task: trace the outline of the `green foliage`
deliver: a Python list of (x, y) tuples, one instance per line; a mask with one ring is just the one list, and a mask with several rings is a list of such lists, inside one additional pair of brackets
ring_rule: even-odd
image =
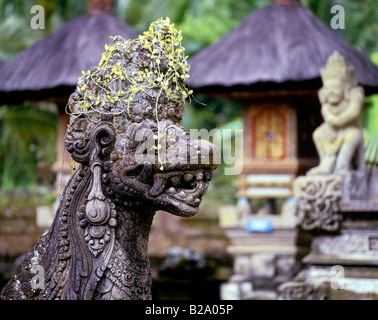
[(208, 130), (215, 128), (220, 127), (232, 122), (237, 118), (241, 116), (242, 108), (241, 104), (235, 100), (216, 98), (211, 97), (199, 94), (195, 96), (190, 105), (187, 105), (185, 109), (186, 110), (183, 122), (183, 126), (188, 130), (195, 128), (204, 128)]
[(55, 147), (56, 143), (56, 135), (57, 113), (55, 107), (50, 105), (29, 104), (20, 106), (2, 106), (0, 109), (0, 133), (1, 137), (0, 144), (0, 187), (4, 190), (9, 190), (24, 187), (32, 189), (39, 184), (51, 184), (53, 179), (50, 168), (56, 157)]
[[(364, 130), (365, 148), (365, 158), (368, 165), (373, 166), (378, 166), (378, 94), (373, 94), (365, 99), (365, 103), (364, 107), (362, 111), (361, 117)], [(371, 56), (372, 61), (378, 66), (378, 52), (374, 52)]]
[(178, 0), (174, 1), (168, 0), (119, 0), (117, 6), (117, 14), (124, 20), (138, 31), (141, 32), (147, 28), (149, 22), (157, 19), (162, 16), (169, 16), (175, 24), (177, 29), (182, 30), (183, 38), (183, 46), (187, 49), (187, 53), (191, 56), (217, 40), (233, 28), (237, 26), (240, 21), (256, 9), (266, 5), (271, 4), (271, 0), (245, 0), (241, 1), (229, 0), (216, 1), (198, 0)]
[(326, 0), (302, 0), (302, 4), (314, 13), (326, 26), (330, 27), (330, 21), (334, 15), (330, 11), (332, 6), (337, 5), (343, 6), (345, 14), (345, 30), (340, 29), (334, 30), (336, 32), (348, 42), (364, 53), (369, 56), (372, 53), (377, 50), (377, 41), (378, 25), (376, 17), (378, 4), (378, 0), (363, 1), (357, 0), (336, 0), (332, 1)]
[(16, 15), (8, 15), (0, 24), (0, 58), (7, 61), (14, 57), (20, 52), (26, 49), (31, 45), (38, 40), (42, 38), (41, 32), (35, 32), (31, 33), (29, 29), (32, 30), (28, 24), (27, 25), (27, 20), (20, 16)]
[[(366, 129), (368, 133), (373, 134), (377, 134), (378, 136), (378, 94), (373, 94), (365, 99), (365, 105), (361, 116), (363, 123), (364, 128)], [(371, 55), (371, 59), (378, 67), (378, 52), (376, 52)]]
[[(7, 61), (12, 59), (19, 53), (26, 49), (33, 44), (54, 31), (58, 28), (65, 22), (77, 16), (85, 13), (86, 1), (68, 0), (0, 0), (0, 58)], [(35, 30), (30, 27), (30, 22), (33, 15), (30, 11), (33, 5), (42, 5), (45, 11), (45, 30)]]

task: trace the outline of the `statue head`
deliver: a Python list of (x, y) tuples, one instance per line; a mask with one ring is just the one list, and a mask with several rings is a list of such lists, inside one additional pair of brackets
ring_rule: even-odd
[(347, 91), (354, 87), (358, 85), (356, 74), (354, 69), (348, 65), (345, 59), (339, 52), (336, 51), (328, 58), (326, 66), (320, 72), (323, 85), (321, 96), (323, 102), (327, 102), (334, 105), (339, 104), (343, 100), (345, 96)]
[(77, 85), (76, 91), (71, 95), (67, 106), (71, 117), (65, 143), (74, 160), (91, 167), (99, 163), (102, 167), (101, 179), (106, 185), (103, 192), (114, 197), (125, 206), (142, 202), (177, 215), (188, 216), (195, 214), (206, 190), (213, 171), (219, 164), (219, 156), (214, 145), (202, 140), (192, 140), (189, 134), (180, 124), (183, 117), (185, 99), (193, 93), (186, 86), (189, 67), (181, 41), (181, 33), (168, 20), (157, 20), (137, 39), (125, 41), (121, 36), (112, 37), (113, 41), (106, 49), (98, 66), (84, 72)]

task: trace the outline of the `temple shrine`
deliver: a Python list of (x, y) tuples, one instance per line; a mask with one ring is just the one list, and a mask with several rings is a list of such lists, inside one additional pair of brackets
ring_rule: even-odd
[[(354, 68), (357, 80), (367, 96), (378, 91), (378, 68), (365, 56), (345, 41), (320, 21), (298, 1), (277, 1), (254, 12), (216, 43), (191, 58), (191, 85), (194, 91), (211, 96), (233, 99), (243, 105), (243, 166), (238, 181), (238, 190), (236, 195), (243, 207), (225, 206), (219, 211), (220, 223), (231, 242), (227, 250), (234, 258), (234, 273), (221, 289), (221, 298), (226, 299), (278, 299), (277, 287), (285, 283), (289, 283), (279, 296), (293, 298), (297, 289), (307, 293), (308, 284), (291, 284), (290, 280), (311, 261), (314, 265), (319, 262), (310, 255), (311, 249), (319, 239), (314, 239), (313, 231), (298, 224), (298, 210), (295, 193), (295, 180), (319, 164), (319, 157), (312, 135), (323, 121), (318, 90), (322, 87), (321, 70), (325, 67), (330, 56), (336, 51), (345, 59), (346, 63)], [(252, 199), (267, 199), (268, 203), (279, 198), (286, 201), (281, 212), (271, 210), (264, 213), (252, 213), (247, 204)], [(343, 210), (356, 212), (360, 210), (355, 202), (341, 203)], [(339, 212), (335, 212), (337, 224), (331, 226), (340, 231)], [(311, 211), (304, 216), (310, 219), (315, 213)], [(301, 279), (300, 273), (296, 279)]]

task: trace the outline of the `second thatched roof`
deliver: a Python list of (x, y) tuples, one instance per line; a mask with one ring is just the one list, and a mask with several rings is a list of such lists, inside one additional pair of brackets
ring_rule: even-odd
[(308, 9), (298, 3), (289, 5), (270, 5), (256, 11), (245, 19), (240, 25), (224, 36), (221, 40), (194, 56), (189, 62), (191, 66), (191, 86), (199, 91), (212, 91), (243, 90), (247, 88), (252, 90), (278, 88), (299, 88), (303, 87), (316, 89), (320, 87), (320, 69), (324, 67), (328, 58), (334, 51), (338, 51), (356, 71), (359, 83), (364, 86), (367, 93), (378, 92), (378, 68), (364, 55), (319, 21)]

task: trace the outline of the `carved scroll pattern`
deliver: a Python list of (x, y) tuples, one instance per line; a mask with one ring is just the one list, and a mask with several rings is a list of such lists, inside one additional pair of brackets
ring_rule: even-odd
[(340, 228), (341, 217), (339, 213), (339, 204), (342, 194), (342, 182), (341, 177), (332, 175), (333, 176), (311, 176), (297, 178), (294, 184), (294, 189), (296, 209), (296, 213), (298, 220), (298, 225), (305, 230), (313, 230), (336, 231)]
[(111, 229), (117, 225), (116, 218), (116, 213), (115, 206), (110, 199), (105, 197), (102, 188), (101, 178), (103, 169), (104, 162), (109, 156), (115, 140), (115, 135), (110, 123), (105, 122), (98, 125), (95, 129), (90, 142), (91, 146), (91, 153), (89, 158), (91, 171), (93, 175), (93, 179), (90, 191), (85, 207), (80, 208), (79, 217), (81, 227), (85, 228), (85, 239), (91, 253), (96, 257), (101, 253), (109, 240), (111, 236)]

